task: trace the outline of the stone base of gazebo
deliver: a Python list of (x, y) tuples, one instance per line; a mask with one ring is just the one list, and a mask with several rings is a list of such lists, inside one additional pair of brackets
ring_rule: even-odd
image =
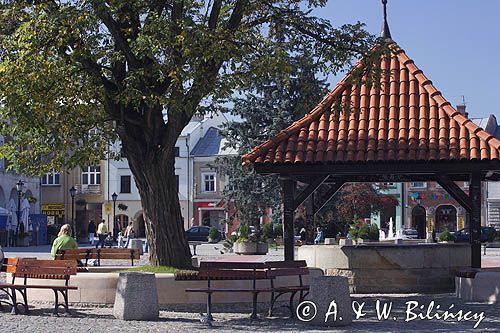
[(461, 268), (470, 267), (471, 257), (471, 249), (469, 244), (426, 244), (405, 244), (395, 245), (371, 243), (355, 246), (341, 246), (335, 245), (303, 246), (298, 249), (298, 259), (307, 261), (308, 267), (315, 267), (323, 269), (326, 275), (335, 275), (348, 277), (351, 293), (395, 293), (440, 292), (453, 292), (455, 288), (455, 272)]

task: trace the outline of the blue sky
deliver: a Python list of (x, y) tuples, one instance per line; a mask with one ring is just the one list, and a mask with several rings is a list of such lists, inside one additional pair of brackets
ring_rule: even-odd
[[(500, 123), (500, 0), (388, 0), (388, 19), (392, 37), (443, 94), (444, 97), (454, 105), (461, 103), (463, 94), (466, 101), (467, 109), (471, 117), (482, 117), (494, 113)], [(370, 33), (379, 35), (382, 22), (382, 5), (380, 0), (330, 0), (327, 7), (315, 12), (316, 15), (329, 19), (334, 26), (360, 21), (366, 23), (366, 28)], [(339, 80), (335, 78), (331, 81), (332, 87)]]

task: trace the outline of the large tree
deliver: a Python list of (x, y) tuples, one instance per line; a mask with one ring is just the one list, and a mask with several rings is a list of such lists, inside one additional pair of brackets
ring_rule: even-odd
[(178, 136), (194, 114), (213, 111), (236, 89), (270, 72), (287, 70), (286, 56), (274, 37), (278, 32), (281, 38), (308, 50), (320, 69), (326, 72), (340, 68), (353, 57), (362, 54), (369, 46), (371, 39), (359, 23), (333, 28), (329, 22), (311, 15), (311, 10), (325, 5), (326, 0), (254, 0), (209, 1), (179, 0), (2, 0), (0, 15), (0, 118), (4, 119), (1, 131), (14, 139), (1, 148), (1, 153), (25, 173), (41, 174), (50, 170), (89, 164), (101, 159), (108, 144), (119, 138), (137, 184), (145, 217), (147, 238), (150, 245), (150, 261), (154, 264), (188, 267), (191, 263), (189, 246), (184, 236), (174, 172), (174, 148)]

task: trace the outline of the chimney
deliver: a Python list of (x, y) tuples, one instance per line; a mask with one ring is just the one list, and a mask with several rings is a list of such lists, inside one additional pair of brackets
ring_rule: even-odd
[(456, 106), (456, 109), (458, 112), (466, 117), (468, 117), (468, 113), (466, 111), (466, 105), (464, 104), (460, 104)]

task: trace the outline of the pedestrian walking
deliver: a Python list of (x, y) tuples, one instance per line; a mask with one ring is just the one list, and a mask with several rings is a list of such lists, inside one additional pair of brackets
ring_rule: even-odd
[(89, 244), (94, 245), (95, 238), (96, 228), (95, 222), (92, 220), (91, 219), (88, 225)]
[(97, 231), (98, 239), (98, 243), (96, 244), (96, 248), (100, 247), (99, 246), (99, 244), (101, 244), (101, 248), (104, 248), (105, 242), (108, 232), (107, 228), (105, 224), (105, 220), (103, 219), (99, 225)]
[(324, 238), (322, 229), (319, 227), (317, 227), (316, 236), (314, 240), (314, 244), (319, 244), (322, 240), (323, 242), (323, 238)]
[(124, 246), (126, 248), (128, 248), (129, 244), (131, 239), (135, 238), (135, 233), (133, 229), (133, 222), (129, 222), (129, 224), (125, 230), (124, 235), (124, 237), (127, 237), (127, 240)]

